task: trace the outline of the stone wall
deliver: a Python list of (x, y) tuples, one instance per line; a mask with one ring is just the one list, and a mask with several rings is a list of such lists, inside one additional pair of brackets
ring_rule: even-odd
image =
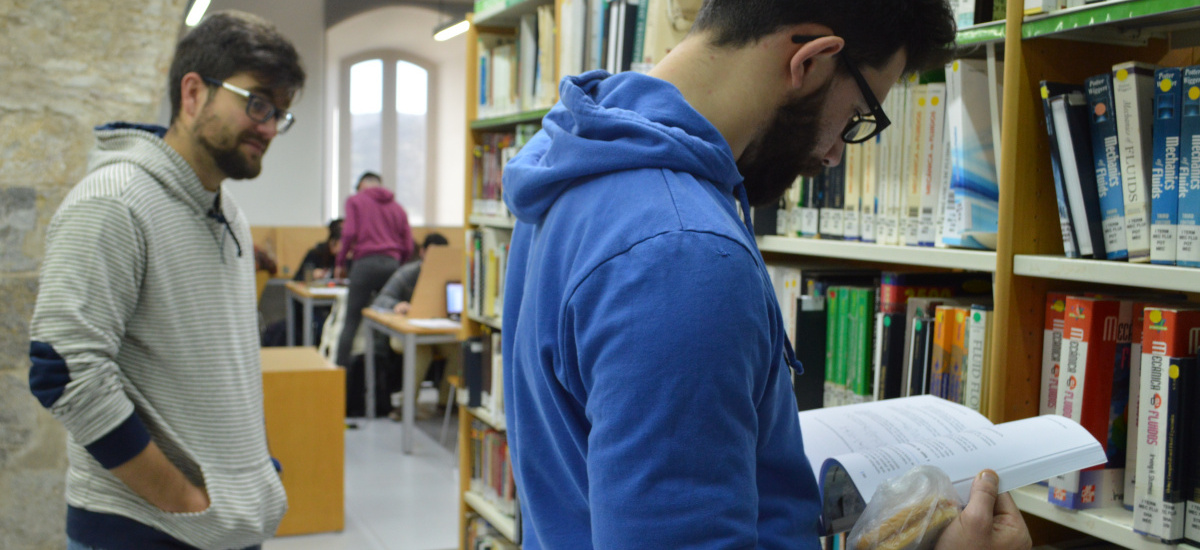
[(0, 0), (0, 72), (4, 83), (0, 95), (0, 548), (11, 550), (65, 548), (64, 515), (65, 430), (34, 400), (28, 389), (28, 326), (37, 293), (37, 272), (43, 253), (46, 226), (65, 195), (85, 173), (86, 155), (93, 142), (91, 127), (112, 120), (153, 121), (167, 84), (166, 75), (187, 0)]

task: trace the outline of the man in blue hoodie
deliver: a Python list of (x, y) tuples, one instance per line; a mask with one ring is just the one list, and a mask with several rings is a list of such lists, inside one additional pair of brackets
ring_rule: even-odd
[[(818, 548), (818, 489), (804, 452), (788, 368), (798, 368), (746, 213), (751, 204), (772, 204), (797, 177), (839, 163), (845, 142), (866, 141), (889, 124), (879, 104), (901, 75), (943, 63), (956, 36), (952, 11), (943, 0), (707, 0), (689, 36), (648, 74), (592, 72), (562, 81), (559, 102), (544, 119), (543, 128), (505, 169), (505, 200), (518, 219), (512, 238), (504, 304), (505, 402), (514, 469), (522, 507), (524, 548)], [(944, 534), (939, 548), (1028, 548), (1030, 537), (1010, 496), (996, 497), (996, 475), (986, 471), (978, 480), (966, 511)]]

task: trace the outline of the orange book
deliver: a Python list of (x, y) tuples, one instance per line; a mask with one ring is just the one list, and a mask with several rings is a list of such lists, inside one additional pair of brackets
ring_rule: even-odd
[(936, 310), (934, 332), (930, 365), (931, 372), (930, 379), (930, 394), (939, 397), (948, 398), (950, 366), (952, 359), (952, 351), (954, 336), (956, 331), (955, 318), (952, 306), (938, 306)]
[(947, 313), (953, 315), (953, 331), (951, 335), (950, 360), (947, 370), (947, 399), (964, 405), (963, 386), (963, 374), (967, 353), (966, 344), (969, 309), (955, 306)]
[(1119, 450), (1112, 435), (1113, 428), (1124, 429), (1124, 417), (1115, 418), (1112, 414), (1114, 378), (1122, 301), (1111, 299), (1071, 296), (1065, 301), (1066, 311), (1057, 413), (1078, 422), (1100, 442), (1108, 455), (1108, 463), (1089, 470), (1105, 469), (1107, 473), (1091, 473), (1082, 477), (1079, 472), (1057, 476), (1050, 481), (1050, 502), (1071, 509), (1095, 508), (1121, 504), (1124, 490), (1124, 438), (1119, 438)]

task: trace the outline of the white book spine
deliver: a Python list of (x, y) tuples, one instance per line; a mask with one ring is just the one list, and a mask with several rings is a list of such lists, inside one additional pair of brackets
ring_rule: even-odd
[(929, 128), (927, 121), (930, 115), (929, 103), (930, 93), (930, 84), (918, 85), (911, 107), (910, 128), (911, 142), (906, 142), (906, 164), (904, 177), (905, 187), (902, 223), (904, 230), (903, 244), (916, 247), (919, 243), (919, 233), (924, 161), (931, 144), (926, 138)]
[(921, 147), (920, 186), (920, 208), (918, 216), (918, 225), (917, 244), (921, 246), (934, 246), (938, 236), (937, 212), (942, 198), (943, 160), (946, 142), (944, 141), (946, 85), (942, 83), (928, 84), (926, 100), (927, 104), (922, 137), (925, 142)]
[(963, 375), (965, 389), (964, 394), (964, 404), (974, 410), (982, 412), (983, 389), (988, 350), (988, 336), (990, 312), (973, 308), (970, 312), (968, 331), (967, 354)]
[(1124, 63), (1113, 67), (1114, 98), (1120, 144), (1127, 243), (1130, 262), (1148, 262), (1150, 255), (1150, 205), (1149, 192), (1151, 176), (1152, 149), (1151, 132), (1153, 87), (1154, 81), (1153, 68), (1139, 63)]
[(862, 145), (849, 144), (845, 148), (845, 185), (843, 209), (843, 236), (845, 240), (861, 240), (860, 225), (860, 213), (862, 174)]
[(863, 177), (860, 217), (860, 237), (863, 242), (876, 242), (876, 233), (875, 224), (878, 178), (878, 154), (880, 147), (880, 140), (877, 136), (863, 145), (862, 171)]

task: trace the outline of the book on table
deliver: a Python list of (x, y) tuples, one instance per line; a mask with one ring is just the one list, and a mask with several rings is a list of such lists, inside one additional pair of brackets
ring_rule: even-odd
[(926, 395), (799, 412), (806, 454), (822, 492), (821, 532), (827, 534), (848, 531), (862, 513), (877, 487), (919, 465), (935, 465), (947, 473), (964, 505), (967, 501), (973, 479), (984, 468), (998, 472), (1001, 493), (1071, 471), (1105, 463), (1105, 453), (1099, 442), (1079, 424), (1060, 416), (1047, 415), (998, 424), (963, 405)]

